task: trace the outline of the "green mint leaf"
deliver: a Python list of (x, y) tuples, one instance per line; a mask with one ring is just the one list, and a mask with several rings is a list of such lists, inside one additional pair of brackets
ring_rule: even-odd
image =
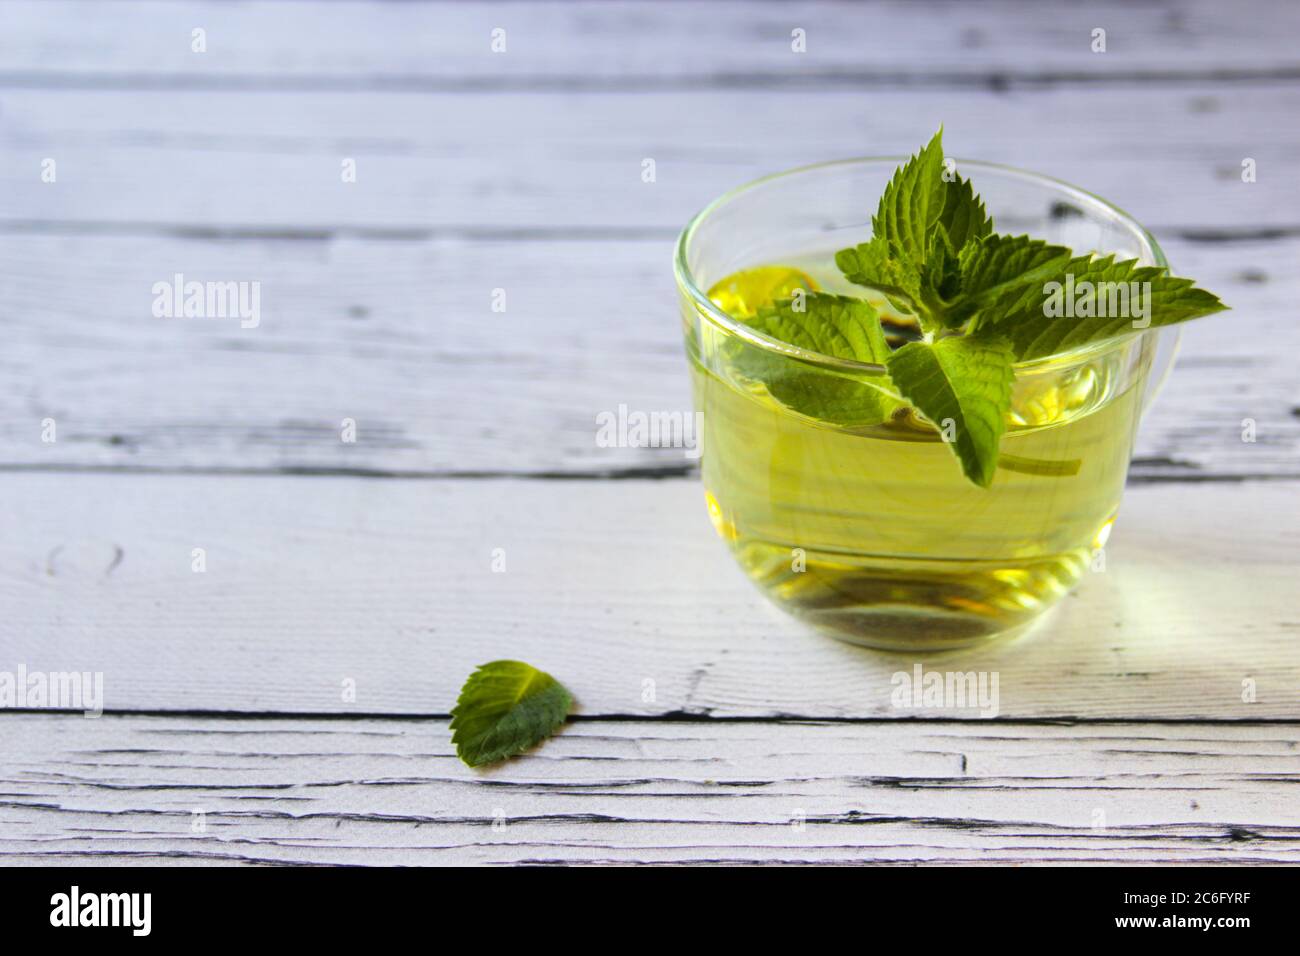
[(884, 238), (876, 238), (868, 242), (838, 252), (835, 257), (838, 268), (851, 283), (879, 290), (893, 297), (902, 298), (911, 311), (916, 311), (921, 297), (921, 282), (919, 269), (906, 260)]
[(974, 192), (970, 181), (956, 176), (953, 181), (945, 183), (944, 204), (937, 223), (943, 227), (954, 250), (962, 250), (968, 241), (977, 241), (991, 234), (993, 226), (992, 220), (987, 214), (983, 203)]
[(930, 302), (932, 311), (939, 315), (941, 324), (946, 324), (947, 300), (954, 298), (962, 287), (959, 259), (946, 233), (939, 228), (931, 234), (930, 248), (926, 263), (922, 269), (922, 282), (928, 296), (922, 295)]
[(768, 366), (761, 379), (772, 397), (791, 410), (821, 422), (856, 428), (884, 422), (900, 403), (885, 392), (871, 386), (824, 372), (799, 371), (787, 365), (779, 369)]
[(945, 325), (956, 328), (981, 309), (1015, 296), (1029, 286), (1040, 283), (1053, 274), (1071, 257), (1070, 249), (1022, 236), (1015, 237), (996, 234), (991, 234), (963, 246), (958, 257), (960, 272), (960, 295), (950, 306), (944, 317)]
[(992, 234), (963, 248), (960, 255), (963, 294), (970, 296), (981, 295), (1032, 281), (1054, 267), (1065, 263), (1071, 254), (1068, 248), (1021, 236)]
[(953, 173), (944, 161), (941, 128), (927, 145), (895, 173), (882, 196), (873, 223), (873, 240), (837, 253), (836, 263), (849, 281), (874, 288), (904, 300), (929, 331), (961, 324), (948, 318), (950, 303), (963, 290), (958, 252), (991, 234), (992, 222), (969, 181)]
[(468, 678), (451, 713), (452, 740), (462, 761), (472, 767), (494, 762), (519, 754), (552, 734), (565, 720), (572, 703), (570, 693), (551, 676), (523, 662), (508, 660), (498, 660), (480, 666)]
[[(883, 422), (900, 403), (880, 388), (822, 369), (815, 369), (794, 359), (762, 352), (741, 342), (733, 358), (742, 374), (757, 382), (761, 382), (774, 399), (798, 413), (827, 422), (850, 426), (861, 426)], [(773, 338), (821, 354), (873, 364), (884, 364), (890, 353), (876, 310), (866, 301), (831, 294), (810, 293), (801, 300), (784, 300), (761, 310), (748, 323)]]
[(874, 236), (896, 248), (899, 255), (919, 268), (925, 261), (929, 251), (931, 230), (939, 221), (945, 207), (947, 184), (943, 177), (942, 128), (926, 146), (896, 171), (881, 198), (873, 223)]
[(826, 293), (810, 293), (800, 299), (782, 300), (760, 311), (750, 323), (775, 338), (801, 348), (827, 355), (869, 363), (883, 363), (890, 352), (876, 311), (867, 301)]
[(954, 251), (960, 250), (968, 241), (981, 239), (992, 232), (992, 222), (970, 182), (952, 171), (943, 158), (942, 127), (924, 148), (897, 170), (884, 192), (873, 220), (874, 236), (896, 246), (903, 257), (918, 265), (925, 262), (930, 251), (931, 238), (937, 227), (942, 227)]
[(1035, 283), (1005, 300), (982, 310), (975, 322), (974, 334), (982, 338), (998, 338), (1009, 342), (1018, 361), (1036, 359), (1152, 327), (1162, 327), (1227, 309), (1214, 293), (1195, 287), (1193, 280), (1168, 276), (1162, 268), (1137, 265), (1137, 260), (1115, 261), (1114, 256), (1097, 257), (1086, 255), (1067, 260), (1046, 277), (1038, 275)]
[(978, 340), (962, 336), (951, 336), (932, 343), (912, 342), (891, 355), (887, 367), (897, 390), (937, 427), (957, 456), (968, 479), (987, 489), (993, 479), (998, 459), (998, 449), (1010, 404), (1013, 377), (1011, 348), (997, 339)]

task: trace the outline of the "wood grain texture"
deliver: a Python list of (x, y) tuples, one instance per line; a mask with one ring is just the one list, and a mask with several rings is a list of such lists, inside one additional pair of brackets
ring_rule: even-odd
[[(708, 523), (697, 481), (385, 481), (331, 478), (87, 474), (3, 476), (0, 485), (12, 511), (0, 543), (0, 670), (102, 672), (108, 709), (446, 714), (469, 671), (486, 660), (524, 659), (562, 679), (587, 715), (672, 715), (836, 717), (979, 716), (978, 710), (895, 707), (893, 677), (918, 659), (867, 652), (810, 632), (766, 603), (741, 575)], [(1294, 718), (1300, 711), (1300, 665), (1294, 585), (1300, 564), (1300, 516), (1294, 483), (1164, 485), (1130, 487), (1102, 573), (1091, 573), (1034, 635), (1016, 643), (924, 661), (926, 669), (999, 673), (999, 714), (1008, 717)], [(206, 549), (206, 572), (192, 572), (193, 548)], [(1253, 703), (1242, 700), (1246, 680), (1256, 688)], [(491, 571), (499, 547), (506, 571)]]
[[(1074, 4), (1004, 0), (982, 3), (779, 3), (547, 2), (388, 4), (365, 2), (258, 4), (48, 1), (5, 4), (13, 39), (0, 46), (1, 82), (30, 85), (163, 87), (465, 89), (504, 84), (621, 86), (726, 84), (985, 85), (992, 89), (1015, 83), (1167, 81), (1211, 75), (1226, 80), (1296, 73), (1300, 60), (1290, 39), (1300, 30), (1300, 16), (1292, 5), (1259, 0), (1127, 3), (1120, 0)], [(191, 52), (191, 30), (207, 30), (207, 52)], [(491, 30), (506, 30), (506, 53), (491, 53)], [(1107, 29), (1106, 54), (1092, 52), (1092, 30)], [(807, 53), (792, 53), (791, 30), (804, 29)]]
[[(1300, 204), (1290, 172), (1300, 160), (1299, 6), (1269, 2), (935, 3), (115, 3), (4, 2), (0, 35), (0, 326), (0, 670), (99, 671), (109, 716), (0, 711), (0, 862), (21, 864), (674, 862), (1297, 863), (1297, 781), (1300, 398), (1296, 374)], [(1223, 295), (1235, 311), (1189, 327), (1181, 364), (1147, 422), (1108, 563), (1026, 641), (923, 661), (925, 670), (996, 672), (999, 710), (894, 707), (892, 676), (916, 661), (860, 651), (806, 631), (761, 601), (711, 533), (690, 466), (677, 451), (596, 448), (593, 417), (622, 403), (648, 411), (689, 407), (667, 253), (683, 221), (719, 192), (762, 174), (825, 158), (910, 151), (942, 122), (957, 153), (1051, 172), (1117, 202), (1158, 233), (1176, 269)], [(472, 666), (497, 656), (525, 657), (573, 689), (580, 716), (542, 749), (486, 773), (467, 770), (451, 752), (445, 712)], [(265, 319), (257, 330), (153, 319), (151, 285), (174, 274), (262, 282)], [(492, 28), (507, 29), (508, 54), (489, 52)], [(343, 417), (357, 419), (358, 443), (338, 440)], [(1090, 52), (1093, 28), (1107, 29), (1108, 53)], [(190, 52), (193, 28), (207, 30), (208, 53)], [(807, 30), (808, 53), (790, 52), (793, 28)], [(339, 181), (345, 157), (358, 161), (356, 185)], [(1240, 182), (1243, 158), (1258, 161), (1258, 182)], [(492, 289), (508, 290), (507, 313), (490, 311)], [(43, 418), (57, 420), (58, 441), (40, 442)], [(42, 160), (57, 161), (58, 182), (40, 182)], [(504, 548), (507, 572), (491, 573), (492, 548)], [(653, 186), (639, 179), (645, 157), (658, 164)], [(207, 571), (192, 572), (192, 548), (206, 549)]]
[[(41, 237), (0, 237), (0, 293), (8, 335), (0, 369), (10, 386), (0, 394), (0, 468), (106, 468), (238, 471), (356, 470), (379, 474), (599, 474), (632, 470), (677, 475), (692, 464), (677, 449), (597, 447), (597, 415), (625, 406), (646, 412), (690, 410), (691, 398), (665, 241), (631, 241), (211, 242), (162, 237)], [(1233, 311), (1187, 326), (1179, 365), (1139, 434), (1135, 479), (1300, 476), (1300, 395), (1293, 357), (1300, 349), (1293, 303), (1300, 301), (1300, 239), (1243, 243), (1169, 242), (1170, 260), (1233, 305)], [(178, 272), (195, 279), (241, 279), (261, 282), (262, 324), (242, 330), (237, 320), (158, 319), (151, 314), (152, 285)], [(344, 418), (357, 421), (357, 443), (340, 441)], [(505, 289), (507, 312), (491, 311), (495, 288)], [(55, 419), (57, 441), (44, 442), (42, 421)], [(1255, 422), (1255, 442), (1241, 441), (1245, 419)]]
[[(1246, 233), (1300, 228), (1296, 193), (1287, 174), (1300, 160), (1300, 127), (1277, 119), (1300, 113), (1300, 86), (1287, 81), (1224, 86), (1208, 79), (1199, 84), (993, 93), (980, 90), (769, 90), (449, 92), (442, 93), (135, 90), (0, 89), (0, 227), (7, 231), (169, 230), (184, 235), (361, 235), (408, 237), (454, 235), (672, 236), (712, 198), (753, 178), (805, 164), (855, 156), (909, 154), (943, 123), (950, 153), (1046, 172), (1115, 202), (1153, 230)], [(1241, 182), (1243, 158), (1257, 161), (1257, 181)], [(42, 182), (43, 160), (56, 160), (57, 182)], [(341, 180), (344, 158), (356, 160), (356, 183)], [(655, 183), (642, 182), (642, 161), (655, 159)]]
[(1294, 724), (1171, 725), (1134, 723), (1061, 726), (928, 722), (902, 728), (885, 724), (578, 722), (534, 753), (487, 771), (471, 771), (454, 758), (445, 721), (195, 720), (191, 718), (10, 716), (0, 741), (3, 782), (0, 857), (5, 863), (254, 863), (409, 864), (751, 862), (782, 863), (1300, 863), (1300, 806), (1292, 796), (1300, 777)]

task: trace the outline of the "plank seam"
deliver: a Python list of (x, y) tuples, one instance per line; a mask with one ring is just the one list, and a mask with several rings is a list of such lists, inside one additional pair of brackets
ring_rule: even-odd
[[(657, 714), (572, 714), (567, 718), (569, 723), (635, 723), (880, 725), (921, 724), (925, 725), (1070, 726), (1145, 724), (1175, 726), (1300, 726), (1300, 718), (1281, 718), (1161, 717), (1155, 716), (1098, 717), (1080, 716), (963, 718), (908, 715), (893, 717), (777, 714), (771, 715), (719, 715), (682, 711), (669, 711)], [(253, 711), (203, 709), (105, 709), (100, 717), (121, 718), (176, 718), (222, 720), (297, 720), (331, 722), (348, 721), (430, 721), (450, 720), (450, 713), (387, 712)], [(85, 718), (83, 710), (46, 708), (2, 708), (0, 717), (12, 715)]]
[[(0, 219), (0, 235), (49, 235), (176, 238), (191, 241), (233, 242), (239, 241), (331, 242), (340, 239), (392, 242), (426, 242), (441, 239), (452, 239), (469, 242), (558, 242), (603, 241), (654, 242), (675, 240), (680, 230), (676, 227), (646, 226), (559, 225), (526, 227), (449, 224), (435, 226), (329, 225), (318, 226), (198, 225), (155, 221), (123, 222), (92, 220), (66, 220)], [(1232, 228), (1228, 227), (1150, 224), (1147, 229), (1162, 236), (1200, 244), (1222, 244), (1276, 241), (1300, 237), (1300, 225)]]
[(603, 75), (563, 74), (522, 74), (511, 76), (435, 76), (415, 74), (328, 75), (318, 74), (283, 76), (260, 74), (166, 73), (155, 74), (52, 71), (0, 71), (0, 89), (75, 91), (202, 91), (257, 94), (285, 92), (331, 94), (342, 92), (410, 94), (588, 93), (707, 92), (716, 90), (921, 89), (982, 89), (991, 93), (1071, 87), (1180, 86), (1218, 84), (1270, 84), (1300, 81), (1300, 65), (1259, 68), (1221, 68), (1206, 70), (1051, 71), (957, 70), (923, 72), (831, 70), (790, 73), (728, 72), (679, 76), (645, 74)]
[[(357, 467), (311, 466), (279, 466), (262, 468), (110, 465), (76, 464), (10, 463), (0, 465), (0, 475), (28, 473), (51, 474), (103, 474), (169, 476), (342, 478), (412, 481), (620, 481), (631, 480), (662, 481), (698, 478), (699, 470), (695, 464), (633, 466), (602, 469), (515, 471), (489, 470), (398, 470)], [(1300, 472), (1259, 473), (1255, 472), (1223, 473), (1182, 471), (1143, 473), (1143, 459), (1133, 459), (1134, 471), (1127, 478), (1128, 485), (1300, 481)], [(1170, 467), (1166, 461), (1159, 466)]]

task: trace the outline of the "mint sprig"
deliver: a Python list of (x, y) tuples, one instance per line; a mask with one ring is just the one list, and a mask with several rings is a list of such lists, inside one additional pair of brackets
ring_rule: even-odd
[(551, 735), (565, 720), (573, 701), (569, 692), (550, 675), (520, 661), (498, 660), (480, 666), (468, 678), (451, 713), (452, 740), (462, 761), (472, 768), (499, 761), (523, 752)]
[[(1216, 296), (1158, 268), (1091, 254), (1075, 255), (1070, 249), (1028, 237), (998, 234), (973, 186), (944, 161), (941, 128), (926, 146), (895, 172), (878, 203), (871, 240), (836, 253), (835, 263), (848, 281), (883, 293), (894, 306), (915, 316), (925, 338), (892, 352), (886, 347), (876, 312), (867, 302), (837, 295), (809, 294), (801, 304), (789, 299), (762, 310), (750, 322), (769, 335), (796, 346), (840, 358), (885, 365), (894, 389), (940, 430), (972, 483), (989, 488), (999, 465), (999, 441), (1006, 428), (1016, 364), (1227, 309)], [(883, 422), (896, 407), (881, 390), (847, 378), (840, 385), (823, 375), (807, 376), (791, 360), (747, 357), (748, 370), (779, 401), (804, 414), (838, 423)], [(1008, 470), (1045, 475), (1075, 474), (1079, 468), (1045, 468), (1005, 455)]]

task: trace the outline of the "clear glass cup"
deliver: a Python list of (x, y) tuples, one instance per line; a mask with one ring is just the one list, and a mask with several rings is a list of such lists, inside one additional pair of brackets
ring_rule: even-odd
[[(741, 270), (770, 265), (792, 266), (810, 275), (822, 289), (872, 296), (842, 280), (834, 268), (834, 252), (871, 238), (871, 214), (902, 156), (853, 160), (801, 168), (754, 182), (719, 198), (688, 223), (677, 244), (675, 270), (696, 408), (704, 416), (702, 478), (711, 521), (747, 575), (779, 607), (838, 637), (883, 650), (940, 650), (966, 646), (1022, 631), (1069, 590), (1089, 568), (1104, 564), (1104, 546), (1119, 506), (1138, 421), (1154, 390), (1156, 359), (1169, 369), (1178, 332), (1158, 329), (1017, 365), (1011, 413), (993, 483), (987, 490), (969, 483), (934, 427), (904, 406), (883, 421), (864, 412), (876, 394), (905, 406), (879, 366), (818, 355), (770, 338), (721, 310), (707, 294), (714, 285)], [(1156, 241), (1127, 214), (1099, 198), (1056, 180), (993, 164), (958, 161), (958, 168), (983, 198), (999, 233), (1027, 234), (1071, 247), (1167, 266)], [(832, 410), (810, 399), (838, 396)]]

